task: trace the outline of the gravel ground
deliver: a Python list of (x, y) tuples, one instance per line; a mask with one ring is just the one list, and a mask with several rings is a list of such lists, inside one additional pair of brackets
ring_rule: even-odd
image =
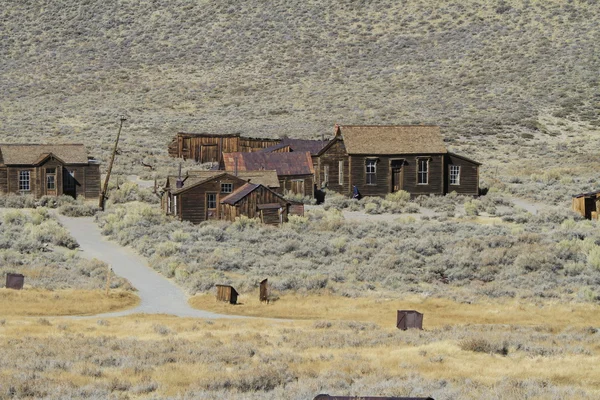
[(189, 306), (187, 295), (175, 284), (148, 266), (144, 258), (138, 255), (134, 251), (107, 240), (102, 236), (99, 228), (92, 218), (71, 218), (56, 214), (61, 223), (67, 228), (80, 245), (81, 257), (94, 258), (107, 262), (116, 274), (129, 280), (132, 286), (136, 288), (141, 301), (139, 306), (129, 310), (98, 315), (93, 317), (114, 317), (138, 313), (155, 314), (166, 314), (184, 317), (213, 318), (236, 318), (235, 316), (223, 315), (195, 309)]

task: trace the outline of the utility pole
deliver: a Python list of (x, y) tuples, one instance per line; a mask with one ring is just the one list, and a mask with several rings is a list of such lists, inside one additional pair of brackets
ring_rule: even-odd
[(103, 188), (100, 195), (99, 203), (99, 207), (103, 212), (104, 210), (105, 201), (107, 196), (108, 184), (114, 161), (118, 146), (121, 131), (124, 121), (126, 121), (126, 117), (121, 115), (120, 120), (120, 124), (114, 147), (104, 183)]

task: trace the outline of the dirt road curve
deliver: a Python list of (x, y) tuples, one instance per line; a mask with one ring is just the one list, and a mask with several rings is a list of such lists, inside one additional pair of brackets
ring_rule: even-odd
[(159, 314), (167, 314), (185, 317), (212, 318), (241, 318), (233, 316), (212, 313), (191, 308), (187, 302), (188, 298), (184, 292), (175, 284), (148, 266), (144, 258), (138, 255), (134, 251), (107, 240), (102, 236), (99, 228), (91, 218), (71, 218), (56, 214), (61, 223), (67, 228), (80, 245), (81, 255), (86, 258), (95, 258), (110, 264), (116, 274), (125, 278), (137, 289), (141, 302), (138, 307), (128, 310), (117, 312), (97, 315), (93, 317), (116, 317), (136, 313)]

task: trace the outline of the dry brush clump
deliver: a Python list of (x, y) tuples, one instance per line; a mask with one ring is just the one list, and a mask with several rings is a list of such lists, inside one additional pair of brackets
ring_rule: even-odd
[[(597, 353), (598, 332), (590, 329), (553, 330), (544, 328), (502, 325), (488, 326), (446, 326), (440, 329), (402, 331), (373, 324), (350, 321), (321, 321), (314, 324), (282, 324), (236, 321), (203, 321), (179, 319), (133, 317), (106, 322), (40, 319), (36, 322), (12, 320), (1, 326), (0, 344), (5, 350), (0, 356), (5, 374), (0, 374), (0, 398), (119, 398), (131, 393), (149, 398), (173, 398), (308, 399), (322, 393), (350, 395), (405, 396), (431, 396), (437, 399), (476, 398), (506, 399), (571, 398), (592, 399), (597, 393), (592, 379), (598, 367), (592, 365)], [(467, 340), (501, 342), (509, 351), (505, 354), (496, 354), (494, 346), (460, 349)], [(46, 334), (26, 334), (42, 329)]]
[(140, 203), (131, 203), (99, 215), (99, 222), (103, 233), (124, 245), (130, 245), (150, 260), (150, 265), (169, 277), (173, 277), (192, 294), (209, 290), (217, 283), (232, 284), (240, 291), (252, 291), (260, 280), (268, 277), (273, 288), (280, 291), (315, 290), (328, 289), (347, 296), (363, 296), (376, 290), (392, 291), (397, 294), (426, 292), (463, 300), (466, 292), (472, 296), (539, 298), (550, 297), (592, 301), (598, 295), (596, 285), (600, 278), (595, 244), (600, 242), (595, 222), (579, 220), (569, 211), (548, 210), (529, 217), (527, 224), (507, 224), (485, 225), (469, 220), (427, 220), (407, 222), (347, 222), (339, 211), (316, 209), (309, 211), (306, 217), (295, 217), (281, 227), (269, 227), (247, 218), (233, 222), (206, 222), (196, 226), (163, 215), (159, 209)]
[[(26, 276), (25, 281), (26, 285), (36, 288), (51, 289), (65, 289), (69, 288), (84, 289), (99, 289), (104, 287), (106, 277), (107, 265), (97, 260), (88, 260), (80, 258), (76, 252), (78, 245), (66, 229), (59, 224), (46, 208), (39, 208), (29, 211), (10, 209), (4, 209), (0, 216), (0, 273), (3, 277), (6, 273), (20, 273)], [(124, 279), (116, 277), (112, 280), (111, 287), (130, 287)]]

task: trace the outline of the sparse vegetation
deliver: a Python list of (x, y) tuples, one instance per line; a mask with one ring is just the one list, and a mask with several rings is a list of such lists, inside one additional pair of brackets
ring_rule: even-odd
[[(484, 224), (468, 220), (448, 220), (443, 218), (390, 222), (347, 222), (340, 211), (315, 209), (279, 228), (266, 226), (244, 217), (233, 223), (207, 222), (196, 226), (167, 217), (158, 209), (142, 203), (129, 203), (100, 215), (99, 222), (103, 232), (123, 245), (130, 245), (150, 260), (150, 265), (168, 277), (172, 277), (191, 294), (208, 291), (217, 283), (232, 284), (241, 292), (252, 291), (263, 277), (269, 277), (273, 288), (279, 292), (328, 290), (349, 297), (364, 296), (375, 290), (402, 295), (421, 292), (464, 301), (480, 296), (492, 298), (560, 298), (575, 301), (590, 301), (586, 290), (596, 291), (593, 283), (600, 277), (590, 242), (600, 241), (595, 222), (582, 221), (570, 211), (546, 210), (527, 217), (526, 223)], [(490, 199), (468, 203), (484, 210), (494, 203)], [(437, 199), (452, 204), (460, 198)]]
[[(128, 114), (109, 192), (108, 212), (98, 213), (94, 206), (63, 197), (0, 196), (0, 215), (0, 273), (19, 272), (26, 274), (26, 291), (1, 290), (0, 354), (0, 398), (171, 398), (308, 399), (319, 393), (358, 395), (431, 396), (437, 399), (497, 399), (598, 398), (598, 304), (600, 300), (600, 236), (597, 222), (583, 221), (568, 211), (571, 194), (598, 189), (600, 114), (598, 91), (600, 42), (597, 35), (600, 8), (595, 1), (405, 2), (378, 0), (368, 2), (302, 1), (240, 2), (120, 2), (117, 8), (95, 0), (83, 2), (5, 2), (0, 12), (0, 92), (2, 142), (84, 142), (106, 169), (120, 113)], [(356, 201), (328, 193), (326, 204), (278, 229), (245, 218), (191, 226), (161, 215), (153, 192), (122, 181), (129, 175), (161, 179), (176, 172), (181, 160), (168, 159), (166, 146), (177, 130), (314, 138), (331, 132), (334, 123), (371, 124), (433, 123), (441, 125), (449, 149), (482, 162), (481, 185), (489, 194), (477, 200), (456, 195), (409, 198), (404, 193)], [(94, 313), (136, 300), (128, 291), (101, 296), (107, 265), (78, 258), (75, 242), (45, 208), (75, 217), (96, 214), (104, 234), (148, 258), (151, 266), (195, 294), (192, 304), (220, 312), (315, 319), (301, 322), (207, 321), (153, 316), (84, 320), (51, 318), (53, 314)], [(401, 332), (393, 328), (394, 310), (405, 304), (424, 310), (426, 330)], [(243, 307), (216, 303), (209, 294), (216, 283), (231, 283), (242, 293)], [(266, 276), (278, 301), (267, 306), (245, 301)], [(512, 203), (507, 195), (535, 200), (548, 205), (534, 214)], [(372, 219), (354, 222), (343, 218), (349, 210)], [(113, 277), (111, 287), (129, 288), (126, 281)], [(183, 170), (197, 166), (184, 161)]]
[[(6, 273), (21, 273), (26, 276), (25, 281), (27, 287), (50, 290), (69, 289), (88, 290), (103, 289), (106, 278), (107, 265), (97, 260), (88, 260), (80, 258), (76, 253), (77, 243), (49, 212), (45, 207), (31, 210), (8, 209), (0, 210), (0, 276), (4, 277)], [(111, 282), (111, 287), (115, 288), (130, 289), (128, 282), (122, 278), (114, 277)]]

